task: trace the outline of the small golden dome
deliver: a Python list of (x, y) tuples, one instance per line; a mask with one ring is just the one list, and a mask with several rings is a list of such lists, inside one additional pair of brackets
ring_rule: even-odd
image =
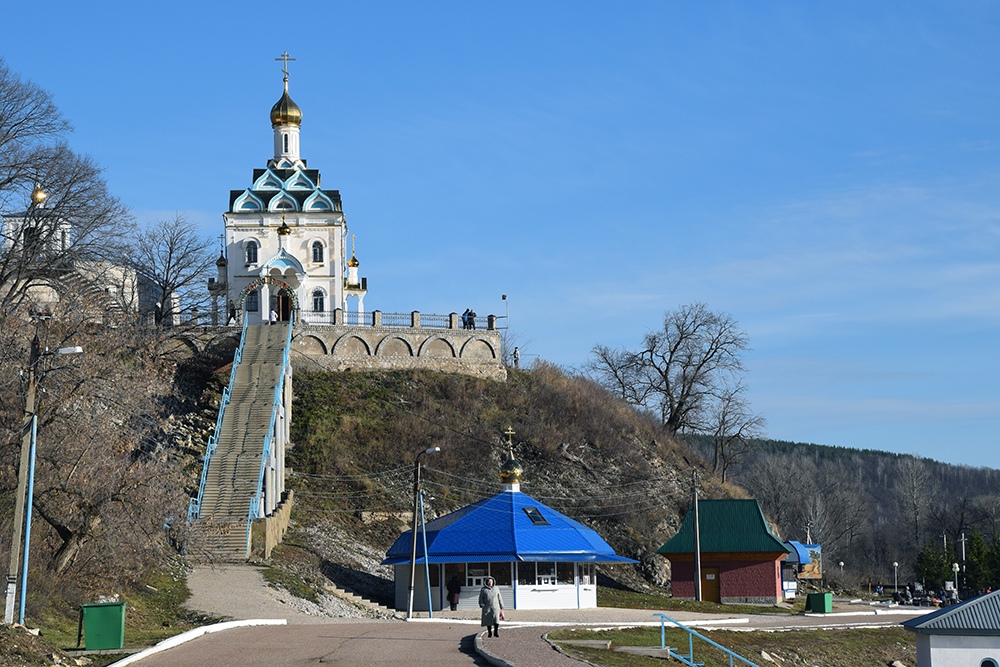
[(47, 193), (43, 190), (41, 186), (36, 184), (30, 196), (32, 202), (36, 205), (41, 206), (47, 198)]
[(218, 260), (216, 262), (216, 266), (219, 267), (226, 267), (227, 265), (227, 260), (226, 260), (224, 255), (220, 251), (220, 256)]
[(277, 234), (280, 236), (288, 236), (291, 232), (291, 228), (287, 224), (283, 217), (281, 225), (277, 228)]
[(360, 263), (359, 262), (353, 253), (351, 257), (348, 261), (348, 266), (352, 268), (356, 268), (358, 267)]
[(520, 483), (523, 473), (523, 469), (518, 461), (513, 458), (512, 445), (508, 444), (508, 457), (500, 469), (500, 481), (506, 484)]
[(270, 113), (270, 119), (273, 127), (285, 125), (290, 125), (301, 126), (302, 116), (302, 112), (300, 108), (291, 98), (288, 91), (288, 80), (286, 76), (284, 83), (284, 91), (282, 96), (273, 106)]

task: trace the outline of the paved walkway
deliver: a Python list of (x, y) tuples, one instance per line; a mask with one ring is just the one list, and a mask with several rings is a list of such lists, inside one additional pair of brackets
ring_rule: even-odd
[[(484, 637), (476, 611), (436, 612), (432, 620), (422, 613), (410, 621), (364, 618), (364, 613), (343, 601), (328, 601), (322, 605), (309, 605), (289, 594), (267, 587), (257, 569), (246, 565), (196, 569), (187, 580), (192, 593), (187, 606), (200, 611), (236, 620), (194, 631), (115, 663), (119, 667), (186, 667), (205, 663), (217, 667), (255, 667), (325, 665), (409, 665), (415, 667), (461, 667), (495, 665), (502, 667), (580, 667), (583, 663), (564, 655), (543, 639), (547, 632), (560, 627), (604, 627), (646, 624), (660, 626), (654, 611), (608, 608), (577, 610), (508, 610), (499, 638)], [(799, 615), (777, 614), (747, 615), (668, 612), (672, 619), (701, 628), (719, 627), (777, 629), (893, 625), (928, 610), (885, 609), (838, 604), (830, 615)]]

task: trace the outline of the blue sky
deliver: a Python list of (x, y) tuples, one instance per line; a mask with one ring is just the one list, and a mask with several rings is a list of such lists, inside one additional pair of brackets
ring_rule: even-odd
[(1000, 306), (1000, 4), (994, 2), (573, 2), (230, 2), (9, 4), (4, 8), (0, 54), (14, 71), (47, 89), (76, 129), (70, 144), (103, 164), (109, 185), (143, 223), (183, 214), (218, 236), (230, 189), (244, 189), (273, 151), (268, 112), (281, 93), (280, 52), (292, 54), (290, 93), (303, 110), (302, 155), (323, 174), (323, 187), (340, 189), (364, 275), (369, 278), (368, 310), (504, 313), (503, 292), (509, 296), (510, 325), (528, 362), (535, 356), (580, 369), (594, 345), (635, 346), (669, 309), (696, 301), (732, 315), (748, 333), (753, 350), (746, 355), (750, 398), (773, 438), (912, 453), (954, 463), (998, 467), (1000, 396), (997, 379)]

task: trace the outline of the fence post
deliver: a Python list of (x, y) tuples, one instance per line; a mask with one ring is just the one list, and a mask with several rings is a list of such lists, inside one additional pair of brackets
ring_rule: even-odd
[(382, 327), (382, 312), (379, 310), (377, 310), (372, 312), (373, 323), (373, 327)]
[(411, 316), (411, 328), (420, 328), (420, 311), (412, 311)]
[(344, 311), (340, 308), (336, 308), (334, 311), (333, 325), (344, 325)]
[(487, 316), (487, 329), (492, 331), (496, 329), (496, 323), (497, 317), (491, 314)]

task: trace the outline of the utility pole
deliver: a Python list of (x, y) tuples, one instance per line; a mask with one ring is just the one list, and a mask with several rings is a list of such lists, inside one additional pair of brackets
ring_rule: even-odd
[(698, 502), (698, 494), (697, 471), (692, 469), (693, 512), (693, 526), (694, 530), (693, 534), (694, 544), (694, 573), (695, 595), (696, 601), (702, 601), (701, 561), (700, 548), (700, 532)]
[[(434, 446), (424, 450), (416, 456), (414, 465), (413, 512), (413, 518), (411, 540), (410, 574), (408, 595), (407, 620), (413, 619), (413, 605), (415, 584), (416, 550), (418, 519), (420, 511), (420, 457), (426, 454), (440, 452), (440, 447)], [(431, 608), (431, 601), (428, 597), (428, 607)], [(427, 559), (425, 546), (425, 561)]]

